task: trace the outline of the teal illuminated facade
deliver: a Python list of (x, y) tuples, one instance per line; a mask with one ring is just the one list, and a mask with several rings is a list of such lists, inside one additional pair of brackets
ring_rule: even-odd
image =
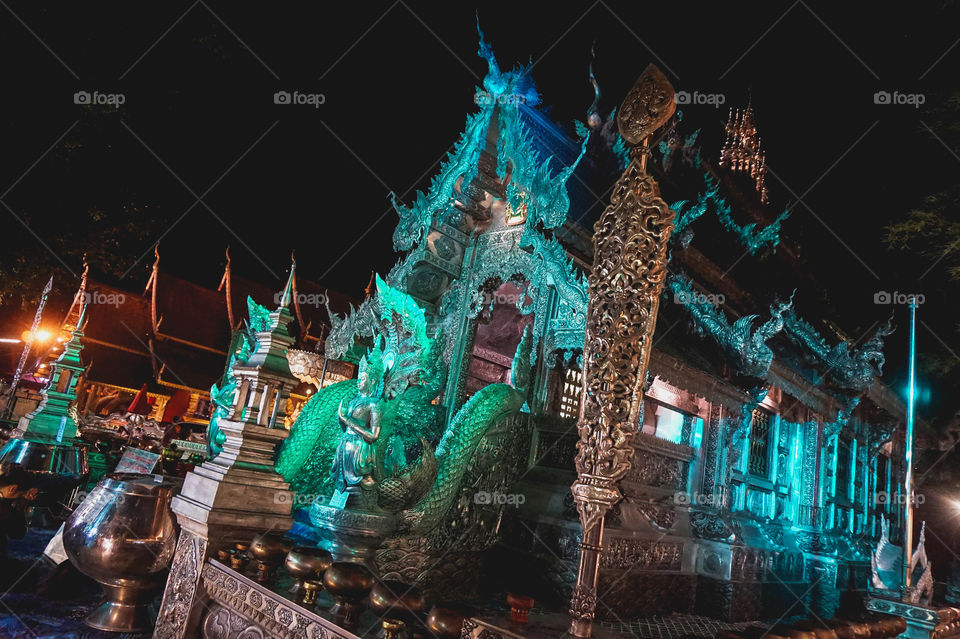
[[(897, 517), (890, 498), (902, 469), (896, 462), (891, 435), (903, 418), (903, 405), (879, 380), (886, 325), (862, 342), (825, 338), (798, 314), (792, 289), (737, 282), (724, 271), (735, 259), (776, 261), (787, 213), (771, 216), (703, 157), (696, 132), (679, 134), (679, 116), (654, 154), (661, 184), (678, 217), (670, 257), (671, 274), (661, 309), (632, 469), (621, 484), (625, 498), (608, 516), (599, 590), (604, 601), (622, 617), (692, 611), (732, 619), (776, 618), (805, 590), (804, 602), (819, 615), (830, 615), (852, 566), (858, 584), (866, 587), (873, 541), (879, 536), (881, 517)], [(401, 257), (372, 296), (345, 317), (334, 317), (326, 355), (358, 362), (393, 331), (413, 331), (403, 318), (383, 316), (383, 299), (409, 299), (424, 320), (418, 352), (435, 355), (389, 404), (394, 466), (383, 479), (404, 477), (435, 453), (440, 465), (424, 494), (437, 494), (424, 527), (414, 515), (425, 507), (404, 502), (375, 556), (382, 575), (421, 580), (449, 596), (476, 594), (489, 581), (563, 607), (576, 572), (580, 527), (569, 490), (573, 478), (586, 306), (585, 264), (590, 264), (591, 187), (603, 191), (615, 178), (622, 143), (594, 112), (587, 122), (561, 129), (537, 109), (540, 100), (527, 68), (502, 71), (481, 34), (480, 52), (490, 67), (463, 133), (428, 189), (407, 206), (394, 201), (399, 219), (393, 238)], [(336, 412), (363, 392), (353, 380), (322, 388), (306, 403), (276, 464), (294, 490), (327, 509), (336, 486), (330, 469), (344, 433)], [(329, 524), (314, 511), (301, 530)], [(525, 366), (530, 384), (509, 385)], [(390, 509), (369, 501), (364, 512)], [(723, 243), (733, 255), (724, 264)]]

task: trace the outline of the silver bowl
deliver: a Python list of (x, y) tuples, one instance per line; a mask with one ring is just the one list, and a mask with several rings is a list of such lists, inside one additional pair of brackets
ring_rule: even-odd
[(0, 485), (16, 485), (21, 492), (36, 488), (40, 494), (35, 504), (49, 506), (65, 500), (66, 496), (86, 479), (89, 472), (86, 447), (65, 443), (47, 442), (18, 438), (14, 438), (7, 441), (0, 450)]
[(98, 629), (116, 632), (139, 632), (153, 628), (155, 617), (151, 604), (165, 581), (166, 572), (175, 550), (177, 526), (170, 508), (171, 500), (181, 489), (182, 479), (162, 476), (125, 473), (113, 473), (104, 478), (79, 505), (65, 525), (63, 537), (64, 548), (71, 562), (82, 572), (101, 583), (106, 601), (86, 618), (87, 625)]

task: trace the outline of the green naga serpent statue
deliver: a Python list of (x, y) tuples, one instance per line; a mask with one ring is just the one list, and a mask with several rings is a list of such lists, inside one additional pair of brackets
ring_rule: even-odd
[(441, 524), (459, 498), (471, 459), (491, 426), (520, 411), (526, 399), (530, 378), (530, 351), (532, 342), (529, 327), (524, 333), (514, 357), (510, 384), (494, 383), (479, 390), (460, 409), (444, 429), (444, 408), (436, 402), (446, 377), (446, 368), (442, 360), (442, 336), (428, 337), (424, 312), (410, 296), (391, 287), (376, 277), (378, 318), (374, 343), (359, 364), (357, 380), (348, 380), (321, 389), (306, 403), (280, 453), (277, 468), (300, 496), (310, 495), (318, 498), (311, 512), (315, 524), (317, 504), (335, 504), (344, 511), (375, 513), (390, 517), (393, 537), (426, 535)]

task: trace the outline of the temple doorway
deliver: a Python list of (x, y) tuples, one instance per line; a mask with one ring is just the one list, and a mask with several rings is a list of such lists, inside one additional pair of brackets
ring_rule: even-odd
[(491, 383), (508, 383), (513, 357), (526, 326), (533, 322), (533, 314), (523, 315), (517, 308), (517, 301), (526, 298), (527, 294), (523, 285), (510, 281), (502, 284), (492, 292), (483, 292), (485, 304), (477, 319), (469, 369), (465, 385), (465, 399), (469, 399), (478, 390)]

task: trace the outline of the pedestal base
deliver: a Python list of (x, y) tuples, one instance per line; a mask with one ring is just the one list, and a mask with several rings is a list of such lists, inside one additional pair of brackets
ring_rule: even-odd
[(85, 620), (86, 624), (93, 628), (110, 632), (138, 633), (154, 628), (156, 616), (155, 610), (152, 604), (127, 604), (107, 601), (90, 613)]
[(321, 546), (331, 553), (335, 561), (351, 561), (364, 564), (375, 574), (379, 574), (376, 562), (376, 552), (386, 538), (396, 528), (396, 517), (390, 514), (338, 508), (319, 501), (313, 504), (310, 509), (310, 519), (317, 528), (321, 541)]

